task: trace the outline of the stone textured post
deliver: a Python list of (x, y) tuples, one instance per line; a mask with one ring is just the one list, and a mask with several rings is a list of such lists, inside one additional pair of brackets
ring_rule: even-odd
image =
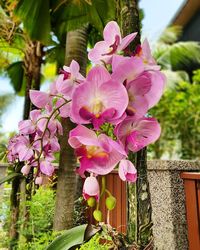
[(180, 177), (180, 173), (184, 171), (200, 171), (200, 162), (194, 161), (166, 161), (157, 160), (153, 161), (148, 161), (148, 176), (150, 187), (152, 206), (153, 233), (154, 237), (154, 241), (155, 249), (162, 250), (188, 250), (187, 225), (186, 219), (185, 198), (183, 181)]

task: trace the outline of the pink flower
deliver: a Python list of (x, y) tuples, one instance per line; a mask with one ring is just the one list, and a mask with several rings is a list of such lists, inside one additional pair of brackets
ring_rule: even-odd
[(160, 66), (156, 64), (156, 62), (151, 53), (151, 50), (147, 39), (145, 39), (142, 44), (143, 45), (138, 45), (135, 52), (135, 56), (140, 57), (143, 61), (146, 70), (159, 70), (160, 68)]
[(42, 176), (38, 176), (37, 178), (36, 176), (35, 183), (35, 184), (40, 185), (44, 184), (43, 183), (43, 177)]
[(61, 98), (59, 99), (58, 99), (55, 106), (56, 106), (56, 108), (60, 107), (59, 110), (59, 115), (64, 118), (66, 118), (70, 116), (71, 108), (71, 102), (69, 102), (65, 104), (65, 100)]
[(17, 154), (18, 152), (19, 160), (20, 161), (24, 161), (28, 160), (32, 157), (33, 157), (34, 154), (32, 146), (30, 145), (30, 141), (25, 137), (21, 136), (19, 141), (15, 144), (15, 150)]
[(134, 166), (131, 161), (127, 160), (121, 160), (119, 164), (119, 170), (118, 170), (120, 178), (124, 181), (135, 182), (136, 182), (137, 178), (137, 171), (135, 167)]
[(24, 175), (28, 175), (31, 169), (31, 166), (26, 164), (27, 165), (25, 165), (22, 167), (21, 171), (23, 174)]
[(159, 138), (161, 131), (160, 125), (159, 124), (156, 119), (152, 118), (147, 118), (145, 117), (137, 119), (136, 117), (128, 117), (121, 123), (116, 127), (115, 132), (115, 133), (117, 137), (125, 147), (126, 151), (130, 150), (131, 151), (136, 152), (148, 145), (154, 142)]
[(41, 111), (39, 110), (34, 110), (30, 112), (30, 119), (28, 120), (23, 120), (19, 122), (18, 126), (20, 134), (28, 135), (34, 133), (36, 131), (37, 127), (37, 121), (38, 119), (41, 115)]
[(56, 88), (58, 92), (65, 96), (69, 99), (71, 99), (72, 95), (72, 94), (74, 90), (80, 82), (84, 81), (86, 79), (78, 72), (80, 71), (80, 67), (78, 63), (74, 60), (73, 59), (69, 67), (65, 66), (64, 66), (62, 71), (61, 69), (61, 73), (58, 77), (56, 83)]
[(43, 159), (40, 163), (40, 171), (44, 174), (48, 176), (52, 176), (52, 175), (54, 171), (54, 167), (51, 162), (48, 162), (50, 161), (44, 159), (44, 161)]
[(70, 131), (69, 139), (68, 141), (72, 148), (74, 148), (77, 156), (80, 162), (80, 167), (77, 172), (83, 177), (85, 171), (92, 173), (98, 174), (99, 175), (103, 175), (107, 174), (112, 171), (117, 164), (126, 154), (123, 148), (120, 144), (108, 137), (104, 134), (97, 136), (95, 132), (79, 124), (76, 128)]
[(85, 82), (77, 87), (75, 91), (72, 99), (71, 112), (71, 117), (73, 122), (80, 124), (84, 124), (93, 123), (96, 130), (105, 122), (109, 122), (113, 124), (116, 124), (123, 114), (128, 104), (128, 97), (126, 89), (123, 85), (115, 80), (113, 80), (108, 72), (105, 68), (101, 66), (97, 66), (92, 69), (89, 73)]
[(136, 57), (130, 57), (132, 58), (117, 56), (117, 55), (113, 57), (113, 61), (112, 65), (113, 67), (113, 71), (112, 78), (117, 79), (121, 82), (125, 82), (125, 85), (127, 89), (129, 98), (129, 102), (127, 110), (127, 115), (133, 115), (144, 116), (150, 108), (154, 106), (160, 99), (163, 93), (165, 85), (165, 76), (159, 71), (144, 71), (144, 64), (140, 58)]
[(98, 202), (100, 193), (99, 184), (96, 178), (92, 176), (89, 177), (87, 177), (84, 183), (83, 188), (83, 196), (85, 200), (87, 200), (91, 197), (94, 197)]
[(30, 90), (29, 93), (31, 101), (36, 107), (40, 108), (44, 108), (50, 100), (50, 98), (49, 94), (41, 91), (35, 90)]
[(108, 23), (107, 24), (104, 29), (103, 34), (104, 41), (97, 42), (93, 49), (89, 51), (88, 57), (92, 62), (97, 64), (102, 62), (103, 61), (106, 63), (111, 63), (112, 56), (125, 49), (133, 40), (137, 34), (138, 33), (132, 33), (122, 39), (120, 29), (118, 25), (115, 21), (112, 21)]
[(157, 104), (161, 97), (164, 91), (165, 83), (165, 78), (163, 74), (161, 72), (157, 71), (146, 71), (142, 73), (142, 74), (132, 81), (128, 82), (126, 86), (128, 92), (129, 98), (129, 104), (127, 110), (127, 114), (130, 115), (137, 115), (140, 117), (144, 116), (150, 108)]

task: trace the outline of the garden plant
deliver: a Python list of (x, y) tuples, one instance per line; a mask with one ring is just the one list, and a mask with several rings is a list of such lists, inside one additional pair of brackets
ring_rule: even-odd
[[(136, 37), (138, 33), (132, 33), (122, 38), (119, 26), (115, 21), (110, 21), (105, 27), (103, 33), (104, 40), (96, 43), (94, 47), (88, 52), (88, 57), (93, 65), (85, 77), (81, 74), (79, 64), (73, 59), (69, 67), (64, 66), (56, 80), (51, 84), (49, 92), (44, 92), (37, 90), (29, 90), (30, 98), (35, 108), (30, 113), (29, 119), (19, 122), (19, 134), (10, 139), (8, 150), (8, 159), (10, 163), (20, 166), (22, 174), (26, 177), (32, 170), (35, 184), (41, 185), (45, 183), (47, 179), (52, 177), (55, 172), (55, 153), (60, 151), (59, 136), (64, 134), (60, 118), (68, 118), (75, 124), (69, 133), (68, 142), (73, 149), (77, 159), (77, 167), (74, 171), (84, 179), (83, 196), (89, 207), (94, 207), (93, 216), (97, 222), (102, 222), (102, 213), (99, 208), (102, 197), (106, 194), (106, 206), (108, 210), (114, 209), (117, 201), (106, 187), (105, 176), (117, 167), (119, 176), (123, 181), (136, 182), (137, 178), (137, 172), (133, 163), (129, 158), (129, 153), (138, 151), (157, 140), (160, 136), (161, 130), (159, 123), (155, 118), (149, 116), (148, 112), (160, 99), (165, 86), (165, 77), (151, 54), (150, 48), (147, 39), (132, 52), (128, 50), (128, 46)], [(102, 176), (101, 191), (97, 178), (98, 174)]]

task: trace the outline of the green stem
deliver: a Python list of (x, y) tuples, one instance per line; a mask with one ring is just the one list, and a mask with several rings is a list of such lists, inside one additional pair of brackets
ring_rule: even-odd
[(105, 176), (102, 176), (102, 185), (100, 197), (101, 198), (105, 192), (106, 188), (106, 180)]

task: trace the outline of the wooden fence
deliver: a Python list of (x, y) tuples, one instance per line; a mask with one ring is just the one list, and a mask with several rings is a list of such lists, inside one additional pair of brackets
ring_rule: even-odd
[(186, 202), (186, 208), (187, 220), (188, 230), (189, 250), (199, 250), (200, 248), (200, 173), (184, 172), (182, 174), (181, 172), (181, 177), (184, 181), (184, 185)]

